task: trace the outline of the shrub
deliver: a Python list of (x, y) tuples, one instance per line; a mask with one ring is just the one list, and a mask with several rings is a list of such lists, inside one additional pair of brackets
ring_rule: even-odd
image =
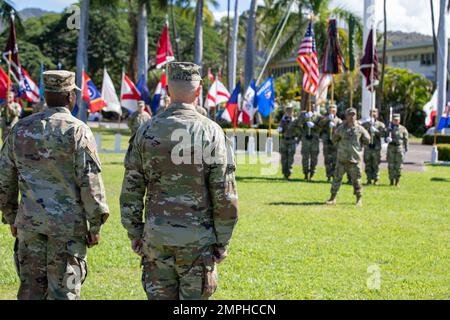
[(439, 144), (438, 146), (437, 144), (438, 152), (438, 160), (443, 161), (450, 161), (450, 144)]
[[(439, 144), (450, 144), (450, 135), (441, 134), (437, 134), (436, 139), (436, 143)], [(432, 145), (434, 141), (434, 135), (424, 135), (422, 139), (422, 144), (427, 145)]]

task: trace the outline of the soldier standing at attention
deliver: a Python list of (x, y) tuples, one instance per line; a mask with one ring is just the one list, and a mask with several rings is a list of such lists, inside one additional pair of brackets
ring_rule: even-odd
[(217, 285), (217, 266), (227, 255), (227, 250), (237, 218), (237, 196), (234, 159), (230, 144), (219, 125), (197, 112), (194, 103), (200, 93), (202, 82), (198, 65), (185, 62), (176, 62), (168, 64), (168, 92), (171, 98), (171, 105), (163, 112), (139, 128), (129, 147), (125, 160), (125, 172), (120, 200), (122, 225), (127, 229), (133, 251), (142, 256), (142, 284), (148, 298), (152, 300), (167, 299), (207, 299), (215, 292)]
[(2, 130), (2, 138), (3, 144), (6, 140), (6, 138), (12, 127), (19, 121), (19, 117), (21, 108), (19, 104), (14, 101), (15, 95), (13, 91), (10, 91), (8, 97), (7, 102), (3, 103), (0, 107), (1, 126)]
[(337, 161), (334, 178), (331, 189), (331, 198), (325, 203), (330, 204), (335, 204), (337, 194), (341, 185), (342, 179), (344, 174), (347, 173), (351, 179), (357, 200), (356, 204), (362, 207), (362, 202), (361, 198), (362, 194), (361, 171), (361, 165), (363, 153), (363, 145), (370, 143), (370, 135), (357, 121), (356, 109), (352, 108), (348, 108), (346, 111), (346, 119), (335, 131), (332, 142), (337, 143)]
[(400, 124), (400, 114), (394, 114), (392, 122), (386, 132), (386, 136), (385, 140), (388, 144), (387, 155), (388, 168), (390, 183), (392, 185), (398, 186), (399, 184), (404, 159), (404, 155), (408, 150), (408, 138), (409, 134), (406, 128)]
[(300, 115), (292, 124), (292, 128), (293, 136), (301, 140), (301, 149), (303, 173), (306, 181), (311, 181), (315, 173), (318, 160), (319, 148), (320, 128), (318, 124), (320, 117), (319, 113), (314, 113), (310, 111), (303, 111)]
[(386, 136), (385, 135), (385, 126), (382, 122), (378, 120), (378, 110), (375, 108), (370, 110), (370, 119), (361, 125), (369, 132), (370, 136), (370, 141), (368, 145), (364, 148), (364, 156), (365, 170), (367, 177), (367, 184), (369, 185), (373, 182), (374, 186), (378, 184), (379, 176), (379, 168), (381, 160), (382, 137)]
[(138, 110), (133, 113), (128, 119), (128, 126), (131, 131), (131, 135), (134, 135), (137, 131), (140, 126), (145, 123), (151, 120), (151, 115), (147, 112), (145, 110), (146, 106), (144, 101), (138, 101)]
[(328, 113), (322, 117), (319, 123), (319, 127), (321, 128), (321, 137), (323, 144), (323, 150), (325, 167), (326, 169), (327, 181), (330, 183), (333, 177), (336, 164), (337, 151), (337, 147), (332, 140), (333, 134), (335, 130), (343, 121), (336, 115), (337, 111), (337, 107), (335, 104), (331, 104), (328, 109)]
[(288, 180), (290, 176), (292, 171), (292, 166), (294, 161), (294, 157), (296, 149), (296, 142), (295, 138), (289, 130), (288, 131), (289, 125), (296, 119), (293, 115), (293, 109), (292, 105), (286, 105), (286, 111), (281, 120), (279, 124), (278, 130), (281, 134), (280, 149), (282, 169), (283, 176)]
[[(75, 89), (79, 90), (75, 83), (75, 73), (67, 71), (59, 70), (43, 72), (45, 96), (49, 110), (31, 115), (21, 120), (15, 125), (2, 148), (0, 159), (0, 166), (2, 170), (0, 177), (0, 209), (3, 213), (3, 217), (10, 226), (12, 234), (16, 238), (15, 251), (15, 261), (20, 280), (18, 299), (32, 300), (43, 299), (79, 299), (81, 287), (87, 274), (86, 259), (87, 247), (98, 244), (100, 237), (100, 228), (109, 215), (94, 136), (88, 126), (72, 116), (69, 108), (73, 107), (76, 100)], [(21, 196), (18, 205), (19, 191)]]

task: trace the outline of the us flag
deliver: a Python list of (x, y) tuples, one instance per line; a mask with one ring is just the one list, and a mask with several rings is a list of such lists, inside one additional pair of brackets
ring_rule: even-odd
[(304, 72), (303, 81), (303, 87), (305, 91), (315, 96), (317, 90), (319, 79), (319, 73), (318, 62), (315, 43), (312, 22), (311, 20), (306, 31), (304, 39), (300, 45), (297, 55), (297, 60), (300, 66)]

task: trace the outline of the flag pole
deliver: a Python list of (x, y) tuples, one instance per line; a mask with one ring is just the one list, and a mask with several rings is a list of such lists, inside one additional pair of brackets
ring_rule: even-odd
[(11, 69), (12, 57), (12, 53), (10, 50), (8, 53), (8, 73), (7, 90), (6, 101), (8, 101), (8, 98), (10, 94), (11, 90), (11, 78), (10, 80), (11, 74)]

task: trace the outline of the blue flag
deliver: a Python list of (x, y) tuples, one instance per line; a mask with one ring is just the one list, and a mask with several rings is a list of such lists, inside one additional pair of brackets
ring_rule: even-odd
[(256, 96), (256, 105), (257, 103), (259, 113), (264, 117), (268, 117), (274, 110), (275, 104), (275, 96), (273, 79), (274, 78), (270, 77), (258, 88)]
[(152, 104), (152, 100), (144, 75), (141, 75), (139, 78), (137, 83), (136, 86), (139, 91), (141, 95), (141, 99), (145, 102), (145, 104), (150, 106)]

